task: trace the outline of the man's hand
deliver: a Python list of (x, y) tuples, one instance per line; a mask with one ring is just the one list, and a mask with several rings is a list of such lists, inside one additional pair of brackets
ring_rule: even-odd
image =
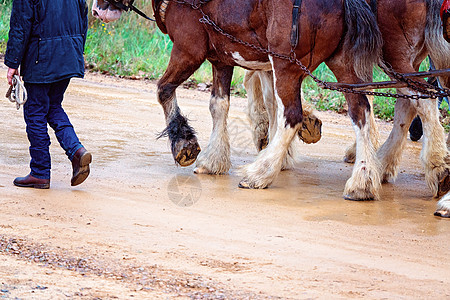
[(9, 85), (12, 85), (12, 80), (14, 76), (14, 75), (18, 75), (19, 73), (18, 74), (18, 69), (15, 69), (9, 68), (7, 72), (7, 78)]

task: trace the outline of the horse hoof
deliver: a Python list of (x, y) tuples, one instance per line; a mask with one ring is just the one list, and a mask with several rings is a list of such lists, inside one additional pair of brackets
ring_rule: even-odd
[(354, 154), (349, 154), (351, 155), (345, 155), (344, 158), (344, 162), (347, 163), (351, 164), (355, 163), (355, 160), (356, 158)]
[(375, 199), (376, 198), (372, 195), (369, 195), (361, 197), (356, 196), (356, 195), (352, 193), (350, 194), (346, 194), (343, 196), (345, 200), (354, 201), (371, 201)]
[(194, 168), (194, 173), (197, 174), (211, 174), (212, 172), (207, 169), (203, 167), (198, 167)]
[(197, 142), (196, 141), (193, 143), (189, 142), (185, 143), (182, 149), (178, 151), (177, 156), (176, 154), (175, 160), (180, 166), (185, 167), (190, 165), (194, 163), (197, 157), (201, 150)]
[(259, 140), (258, 140), (257, 144), (258, 152), (261, 151), (267, 147), (268, 143), (268, 139), (267, 134), (265, 137)]
[(240, 188), (245, 189), (249, 189), (251, 188), (249, 184), (247, 182), (243, 181), (241, 181), (238, 186)]
[(321, 133), (322, 121), (315, 116), (313, 115), (308, 115), (303, 119), (302, 128), (299, 130), (298, 135), (301, 140), (307, 144), (316, 143), (321, 139)]
[(258, 186), (249, 182), (247, 179), (242, 179), (239, 183), (238, 187), (244, 189), (266, 189), (269, 187), (266, 185), (262, 186)]
[(435, 211), (434, 215), (440, 217), (446, 218), (450, 218), (450, 210), (447, 210), (439, 209)]
[(450, 191), (450, 176), (449, 169), (445, 169), (445, 170), (439, 177), (438, 189), (437, 196), (440, 197), (444, 195), (449, 191)]

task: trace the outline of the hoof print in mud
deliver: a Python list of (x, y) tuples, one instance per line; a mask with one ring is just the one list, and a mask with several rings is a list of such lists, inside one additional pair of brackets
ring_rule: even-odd
[(439, 180), (438, 187), (437, 197), (440, 197), (444, 195), (448, 192), (450, 191), (450, 174), (449, 169), (445, 169), (445, 171), (439, 176)]
[(313, 115), (309, 115), (304, 117), (302, 127), (299, 131), (298, 134), (299, 138), (304, 142), (308, 144), (316, 143), (321, 139), (321, 135), (322, 121), (315, 116)]
[(185, 167), (190, 165), (194, 163), (195, 162), (198, 155), (201, 151), (201, 149), (197, 142), (193, 143), (188, 142), (178, 151), (176, 155), (175, 160), (180, 166)]

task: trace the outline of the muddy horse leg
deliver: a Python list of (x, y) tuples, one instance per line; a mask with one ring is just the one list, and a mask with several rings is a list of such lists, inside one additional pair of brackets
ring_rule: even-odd
[(233, 71), (233, 67), (227, 66), (219, 66), (213, 65), (213, 85), (211, 95), (209, 108), (213, 121), (213, 126), (211, 136), (206, 150), (201, 152), (196, 163), (195, 173), (206, 174), (222, 174), (228, 172), (231, 166), (230, 155), (230, 143), (227, 128), (227, 119), (230, 103), (230, 87)]
[[(246, 81), (246, 87), (248, 94), (248, 114), (255, 143), (259, 143), (257, 146), (258, 152), (264, 149), (270, 141), (274, 138), (277, 128), (277, 104), (275, 99), (275, 95), (273, 83), (273, 71), (253, 71), (248, 73), (249, 76)], [(299, 150), (298, 142), (294, 139), (288, 150), (288, 153), (282, 165), (282, 170), (286, 170), (291, 168), (295, 165), (296, 159), (299, 155)], [(303, 115), (307, 114), (310, 117), (314, 117), (314, 121), (321, 126), (321, 121), (313, 115), (310, 106), (308, 111), (303, 110)], [(314, 133), (317, 133), (317, 130), (310, 130)], [(305, 118), (303, 118), (303, 126), (305, 122)], [(313, 124), (310, 121), (308, 125)], [(319, 135), (321, 129), (319, 127)]]
[(158, 88), (157, 95), (159, 103), (162, 105), (164, 112), (167, 126), (159, 137), (168, 136), (171, 144), (171, 151), (176, 162), (182, 166), (188, 166), (194, 163), (200, 151), (200, 148), (196, 138), (194, 129), (189, 125), (187, 119), (182, 115), (177, 103), (175, 89), (191, 75), (196, 71), (204, 60), (196, 59), (177, 49), (174, 45), (168, 67), (158, 83)]
[[(435, 24), (438, 24), (437, 30), (426, 30), (428, 34), (426, 38), (428, 42), (430, 52), (430, 56), (437, 69), (444, 69), (450, 67), (450, 44), (442, 39), (440, 28), (440, 20), (435, 20)], [(437, 204), (437, 209), (435, 213), (436, 216), (445, 217), (450, 218), (450, 192), (447, 192)], [(441, 195), (445, 193), (445, 191), (449, 189), (449, 175), (439, 181), (438, 194)], [(444, 76), (439, 78), (441, 83), (446, 88), (450, 88), (450, 76)], [(447, 150), (450, 146), (450, 134), (449, 134), (446, 141)], [(437, 14), (431, 13), (432, 17), (436, 18)], [(447, 156), (445, 160), (449, 160)]]
[[(370, 200), (379, 198), (379, 191), (381, 187), (380, 170), (380, 164), (376, 156), (375, 146), (378, 134), (373, 119), (372, 108), (366, 95), (344, 94), (349, 108), (349, 113), (356, 135), (355, 160), (352, 175), (346, 183), (344, 191), (344, 198), (348, 200)], [(359, 82), (361, 81), (357, 76), (350, 63), (343, 52), (336, 55), (327, 61), (327, 64), (334, 73), (338, 81), (345, 82)]]
[(294, 137), (302, 124), (302, 109), (300, 95), (300, 89), (303, 78), (299, 71), (294, 67), (290, 66), (288, 62), (283, 61), (271, 62), (274, 67), (274, 80), (275, 88), (274, 93), (277, 104), (276, 117), (277, 115), (276, 130), (267, 147), (260, 152), (255, 162), (241, 168), (241, 172), (244, 177), (238, 185), (242, 188), (265, 188), (272, 183), (281, 170), (289, 148)]
[[(394, 111), (394, 119), (393, 128), (388, 138), (378, 151), (377, 155), (381, 163), (381, 173), (383, 182), (387, 182), (390, 180), (394, 180), (397, 176), (401, 155), (406, 144), (406, 140), (409, 126), (416, 114), (416, 110), (408, 99), (397, 99)], [(406, 90), (398, 90), (399, 93), (404, 93)]]
[(423, 127), (423, 136), (424, 134), (423, 145), (421, 155), (421, 159), (425, 167), (425, 175), (426, 181), (434, 196), (442, 196), (450, 190), (450, 156), (447, 149), (444, 130), (439, 120), (439, 112), (437, 106), (436, 99), (428, 99), (426, 100), (413, 100), (412, 102), (416, 109), (422, 121)]
[[(373, 101), (374, 97), (372, 96), (367, 96), (369, 100), (371, 107), (370, 119), (371, 127), (373, 128), (373, 132), (371, 135), (371, 139), (375, 149), (378, 149), (380, 145), (380, 140), (379, 133), (376, 126), (374, 113), (373, 108)], [(349, 163), (353, 163), (355, 162), (356, 154), (356, 140), (352, 145), (347, 148), (344, 155), (344, 162)]]
[[(396, 104), (395, 108), (394, 127), (388, 139), (379, 150), (378, 155), (382, 164), (382, 172), (383, 180), (395, 179), (397, 175), (401, 154), (404, 147), (409, 126), (416, 113), (420, 116), (423, 126), (423, 143), (421, 155), (421, 159), (425, 169), (425, 175), (426, 181), (434, 196), (442, 196), (450, 190), (450, 167), (448, 164), (450, 161), (449, 153), (447, 149), (444, 130), (439, 121), (439, 114), (437, 106), (436, 99), (404, 100), (399, 99)], [(406, 89), (399, 89), (399, 93), (408, 94), (416, 94), (417, 92)]]
[(248, 102), (247, 109), (247, 116), (249, 120), (252, 133), (253, 140), (258, 152), (264, 149), (268, 143), (269, 123), (270, 125), (268, 112), (264, 103), (263, 87), (259, 75), (259, 71), (246, 71), (244, 79), (244, 86), (246, 90)]
[[(273, 75), (271, 71), (247, 71), (244, 80), (244, 85), (247, 91), (248, 103), (247, 115), (250, 121), (253, 139), (258, 151), (260, 151), (266, 147), (271, 138), (275, 134), (276, 128), (276, 103), (273, 86)], [(298, 133), (299, 139), (308, 144), (318, 142), (321, 138), (321, 131), (322, 123), (320, 119), (315, 116), (313, 107), (307, 103), (302, 102), (303, 116), (303, 123)], [(290, 153), (294, 153), (296, 145), (292, 145)]]

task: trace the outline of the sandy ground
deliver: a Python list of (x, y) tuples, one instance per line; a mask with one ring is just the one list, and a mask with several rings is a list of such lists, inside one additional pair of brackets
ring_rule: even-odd
[[(233, 168), (227, 176), (193, 175), (193, 167), (182, 168), (175, 165), (166, 139), (157, 140), (156, 136), (164, 127), (163, 113), (155, 97), (156, 84), (110, 78), (91, 74), (84, 80), (73, 80), (63, 103), (82, 142), (94, 156), (89, 179), (78, 187), (70, 187), (71, 166), (52, 133), (52, 183), (49, 191), (13, 187), (13, 178), (28, 174), (28, 146), (22, 112), (4, 98), (0, 104), (0, 299), (158, 299), (179, 298), (256, 299), (358, 298), (377, 299), (442, 299), (450, 297), (450, 220), (433, 217), (436, 203), (425, 183), (419, 160), (421, 144), (409, 141), (401, 163), (401, 171), (396, 183), (384, 184), (380, 201), (352, 202), (343, 200), (342, 191), (353, 167), (341, 161), (345, 150), (354, 137), (348, 117), (324, 112), (319, 114), (324, 123), (322, 140), (314, 145), (301, 145), (302, 155), (294, 170), (284, 171), (270, 188), (265, 190), (238, 190), (237, 167), (253, 161), (256, 154), (245, 117), (246, 99), (232, 98), (229, 122), (231, 136)], [(206, 147), (211, 127), (207, 93), (179, 88), (178, 95), (180, 106), (197, 131), (201, 147)], [(6, 91), (5, 69), (0, 69), (0, 91)], [(379, 122), (383, 139), (387, 137), (391, 124)]]

